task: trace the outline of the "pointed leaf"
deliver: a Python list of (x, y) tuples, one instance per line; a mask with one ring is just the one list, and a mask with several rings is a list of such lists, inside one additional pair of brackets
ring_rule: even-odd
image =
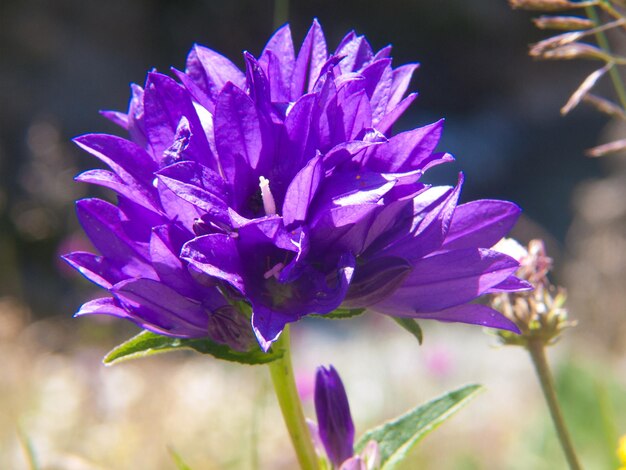
[(370, 440), (378, 441), (381, 460), (381, 469), (386, 470), (395, 468), (406, 456), (411, 449), (422, 439), (463, 406), (483, 388), (479, 385), (469, 385), (446, 394), (414, 409), (399, 418), (366, 432), (360, 439), (355, 447), (356, 454), (361, 452)]
[(184, 349), (191, 349), (203, 354), (209, 354), (216, 358), (249, 365), (260, 364), (266, 364), (282, 357), (283, 352), (278, 350), (269, 350), (266, 354), (260, 349), (256, 348), (246, 352), (238, 352), (223, 344), (214, 342), (207, 338), (193, 339), (174, 338), (160, 335), (147, 331), (143, 331), (127, 341), (117, 346), (104, 357), (103, 361), (104, 365), (112, 365), (126, 360), (152, 356), (160, 353)]
[(392, 317), (393, 320), (399, 325), (414, 336), (417, 340), (420, 345), (422, 344), (423, 340), (423, 333), (421, 328), (418, 323), (414, 319), (410, 318)]

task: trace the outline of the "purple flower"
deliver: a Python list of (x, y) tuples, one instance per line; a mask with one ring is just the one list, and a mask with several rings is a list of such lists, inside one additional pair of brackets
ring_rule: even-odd
[(354, 455), (354, 439), (355, 431), (345, 390), (340, 377), (332, 365), (329, 367), (318, 367), (316, 374), (315, 391), (315, 407), (318, 424), (318, 433), (327, 455), (332, 464), (337, 467)]
[(435, 152), (443, 127), (443, 121), (394, 135), (390, 127), (415, 99), (415, 94), (404, 95), (417, 64), (392, 67), (389, 46), (375, 53), (364, 37), (349, 33), (330, 55), (320, 26), (315, 20), (296, 55), (288, 25), (275, 32), (258, 59), (245, 51), (245, 73), (215, 51), (196, 45), (188, 55), (185, 71), (172, 70), (178, 81), (157, 72), (149, 72), (144, 88), (134, 85), (128, 113), (102, 113), (127, 130), (131, 140), (107, 135), (86, 135), (76, 139), (77, 144), (106, 163), (111, 170), (89, 170), (76, 179), (110, 188), (117, 193), (117, 205), (97, 199), (78, 201), (78, 218), (100, 255), (79, 252), (65, 256), (69, 263), (113, 296), (86, 303), (78, 314), (107, 314), (126, 318), (147, 329), (166, 335), (191, 338), (207, 336), (241, 350), (249, 347), (253, 333), (266, 351), (287, 324), (309, 314), (327, 314), (340, 306), (369, 309), (391, 315), (470, 323), (516, 330), (512, 323), (491, 308), (469, 302), (486, 293), (515, 291), (529, 287), (512, 275), (519, 264), (508, 256), (489, 249), (512, 228), (520, 212), (513, 203), (485, 200), (457, 206), (462, 180), (454, 187), (430, 187), (419, 180), (429, 168), (453, 160), (449, 154)]

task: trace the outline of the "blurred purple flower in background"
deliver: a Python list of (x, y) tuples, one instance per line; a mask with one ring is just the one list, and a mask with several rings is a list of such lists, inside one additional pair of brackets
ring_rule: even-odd
[(79, 221), (101, 255), (75, 251), (64, 258), (74, 267), (113, 296), (87, 302), (77, 314), (105, 314), (126, 318), (153, 332), (184, 338), (208, 337), (238, 350), (250, 349), (255, 337), (266, 351), (287, 324), (309, 314), (326, 314), (340, 307), (365, 308), (390, 315), (470, 323), (517, 331), (513, 323), (487, 306), (469, 303), (485, 293), (515, 291), (529, 286), (513, 276), (518, 262), (490, 248), (511, 229), (519, 214), (518, 206), (504, 201), (483, 200), (457, 206), (462, 180), (454, 187), (432, 187), (419, 181), (428, 168), (453, 160), (449, 154), (435, 152), (443, 127), (442, 121), (392, 136), (391, 127), (417, 95), (404, 96), (416, 64), (392, 68), (389, 45), (375, 53), (364, 37), (349, 33), (330, 55), (320, 26), (315, 20), (296, 55), (288, 25), (275, 32), (258, 59), (244, 51), (245, 73), (217, 52), (196, 44), (188, 55), (185, 71), (172, 70), (178, 81), (157, 72), (149, 72), (144, 88), (134, 84), (128, 113), (110, 112), (102, 113), (128, 131), (131, 139), (93, 134), (76, 138), (77, 144), (107, 164), (111, 170), (90, 170), (76, 179), (110, 188), (117, 193), (117, 205), (98, 199), (80, 200), (77, 205)]

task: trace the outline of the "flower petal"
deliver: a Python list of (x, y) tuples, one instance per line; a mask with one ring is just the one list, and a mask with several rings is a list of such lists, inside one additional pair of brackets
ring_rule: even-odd
[(405, 282), (388, 298), (373, 306), (373, 310), (395, 315), (413, 316), (417, 313), (437, 311), (461, 305), (475, 299), (513, 274), (519, 265), (515, 260), (498, 252), (482, 249), (467, 249), (447, 252), (431, 256), (414, 262), (412, 271), (406, 278)]
[(477, 325), (492, 328), (502, 329), (514, 332), (519, 334), (520, 330), (514, 323), (499, 312), (489, 307), (479, 304), (467, 304), (460, 306), (454, 307), (435, 312), (425, 313), (420, 313), (413, 315), (407, 315), (413, 318), (430, 319), (446, 322), (456, 322)]
[(483, 247), (488, 248), (494, 245), (509, 232), (519, 217), (521, 210), (518, 206), (510, 202), (494, 200), (480, 200), (457, 206), (443, 247), (449, 250), (476, 247)]
[(241, 70), (227, 58), (216, 52), (206, 47), (195, 44), (187, 58), (185, 73), (200, 87), (209, 98), (215, 101), (226, 83), (230, 82), (235, 86), (241, 88), (245, 87), (245, 76)]

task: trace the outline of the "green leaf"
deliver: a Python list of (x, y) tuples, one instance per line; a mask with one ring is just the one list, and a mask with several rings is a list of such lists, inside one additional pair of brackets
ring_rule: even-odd
[(168, 449), (177, 470), (192, 470), (190, 466), (186, 464), (180, 455), (171, 447)]
[(111, 365), (122, 361), (150, 356), (161, 353), (184, 349), (190, 349), (204, 354), (208, 354), (217, 358), (249, 365), (260, 364), (266, 364), (282, 357), (284, 351), (271, 349), (265, 354), (259, 347), (246, 352), (235, 351), (226, 345), (214, 342), (207, 338), (197, 339), (185, 339), (175, 338), (159, 335), (149, 331), (143, 331), (127, 341), (119, 345), (107, 354), (103, 360), (104, 364)]
[(378, 442), (381, 460), (381, 468), (385, 470), (391, 469), (400, 463), (417, 443), (463, 406), (483, 388), (479, 385), (469, 385), (446, 394), (414, 409), (394, 420), (384, 424), (367, 432), (361, 437), (356, 445), (356, 451), (361, 452), (367, 443), (371, 440)]
[(399, 325), (414, 336), (415, 336), (421, 346), (423, 339), (423, 335), (422, 330), (417, 321), (411, 318), (395, 317), (391, 318)]
[(317, 318), (330, 319), (346, 319), (360, 315), (365, 312), (366, 309), (362, 308), (357, 309), (339, 308), (329, 313), (324, 315), (320, 315), (316, 316)]

